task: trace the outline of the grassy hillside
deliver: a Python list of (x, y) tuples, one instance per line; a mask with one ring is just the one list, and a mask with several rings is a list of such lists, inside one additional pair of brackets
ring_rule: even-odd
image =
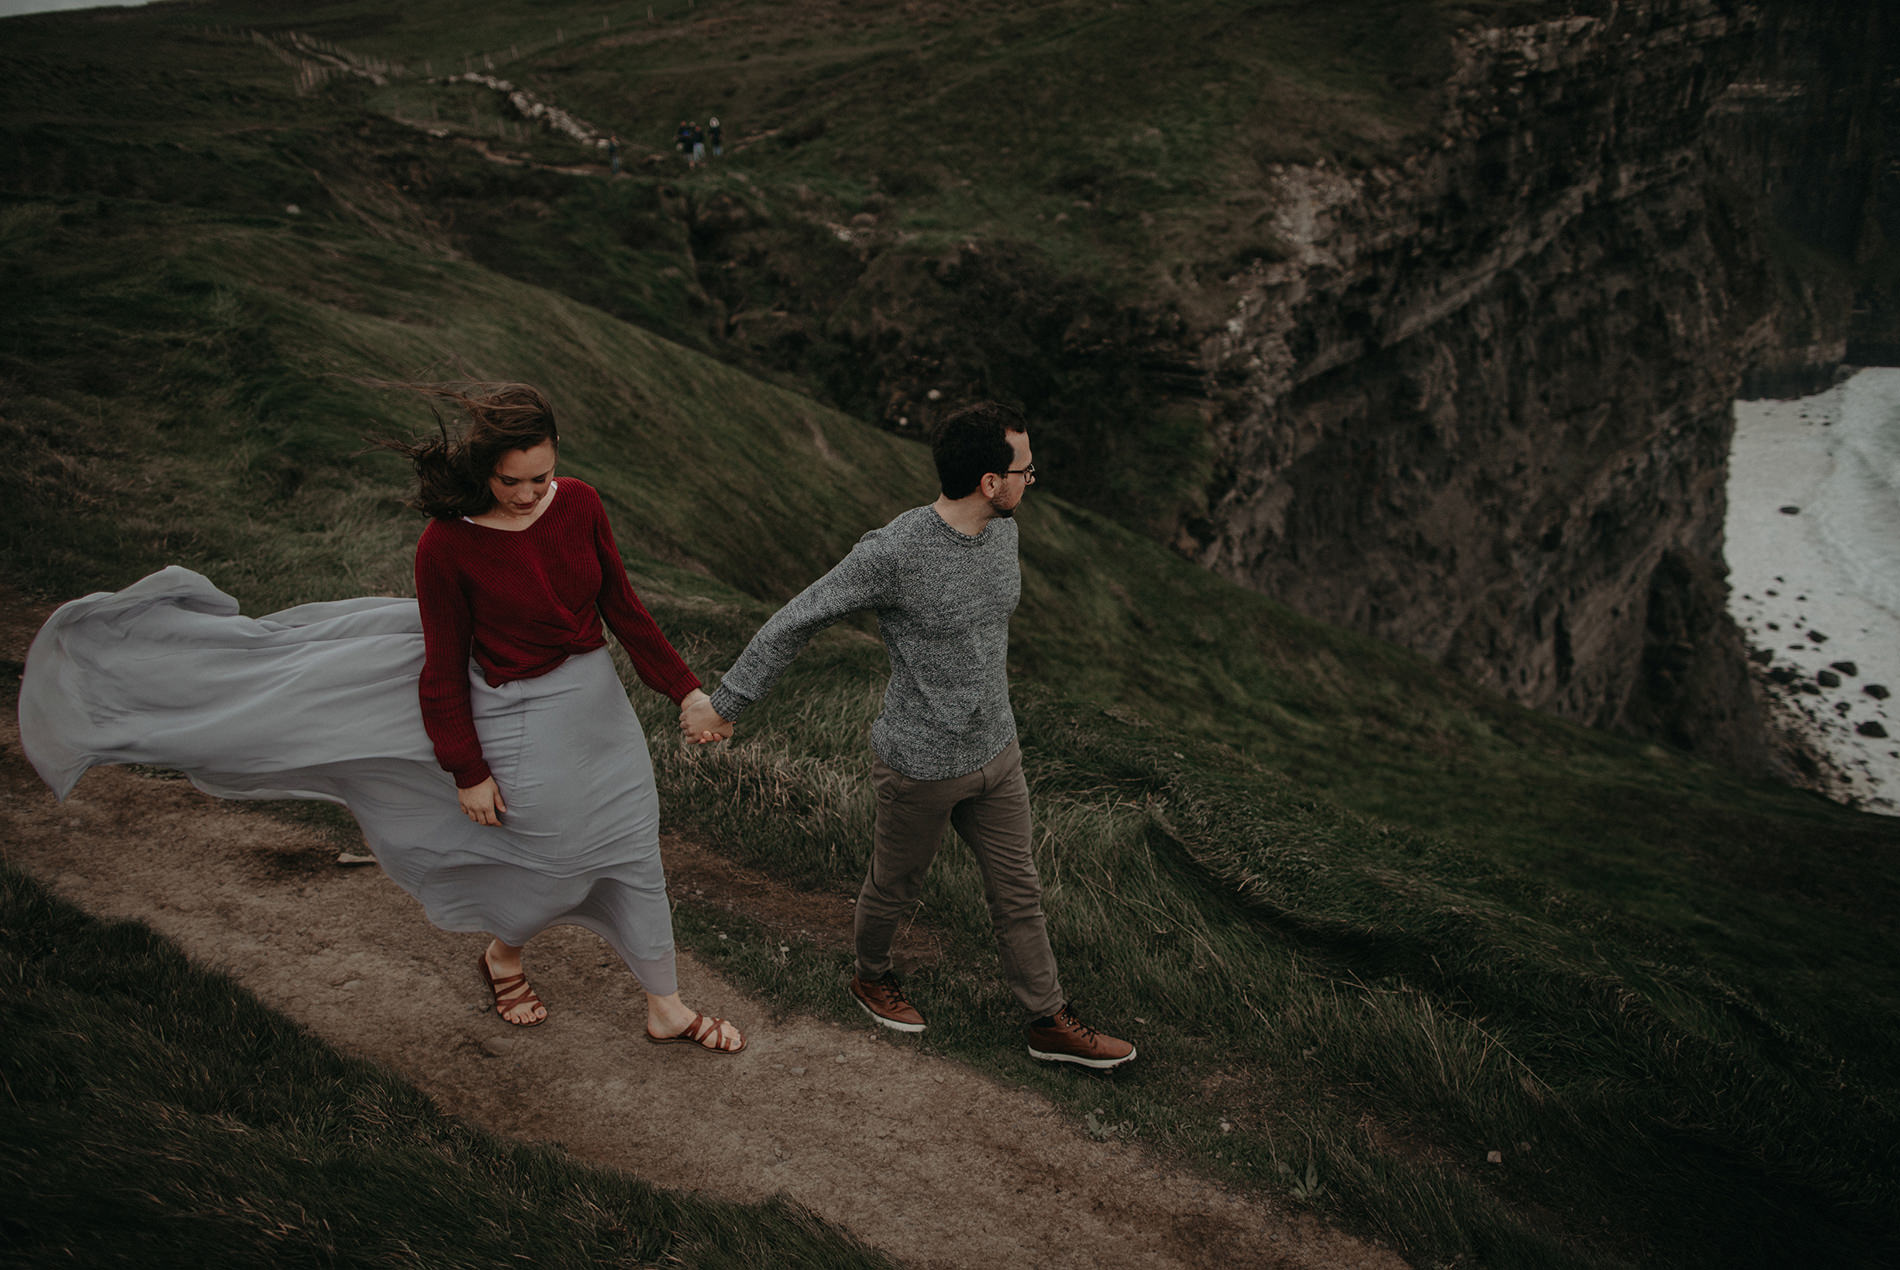
[[(659, 4), (547, 3), (480, 10), (429, 0), (416, 5), (220, 3), (97, 17), (78, 39), (71, 18), (19, 20), (12, 29), (21, 77), (0, 89), (35, 126), (25, 144), (64, 149), (56, 164), (22, 164), (21, 179), (163, 189), (166, 199), (232, 198), (381, 223), (383, 233), (434, 231), (445, 244), (504, 273), (557, 289), (756, 372), (789, 376), (810, 394), (870, 422), (915, 431), (935, 410), (927, 391), (948, 383), (1033, 404), (1044, 425), (1042, 449), (1064, 466), (1068, 496), (1132, 524), (1167, 524), (1207, 486), (1201, 411), (1173, 399), (1183, 381), (1200, 388), (1186, 349), (1173, 349), (1210, 281), (1283, 253), (1260, 184), (1273, 164), (1322, 157), (1355, 164), (1390, 155), (1430, 123), (1450, 32), (1473, 19), (1506, 21), (1542, 13), (1535, 3), (1347, 0), (1316, 21), (1308, 5), (1179, 0), (1165, 7), (974, 1), (899, 6), (662, 0)], [(579, 190), (533, 166), (463, 163), (471, 145), (555, 167), (605, 167), (602, 152), (525, 122), (497, 92), (444, 78), (469, 70), (504, 78), (623, 138), (627, 177)], [(689, 174), (670, 148), (675, 123), (717, 114), (727, 122), (728, 161)], [(199, 122), (210, 145), (250, 157), (275, 143), (291, 168), (244, 162), (230, 172), (245, 188), (194, 188)], [(267, 103), (296, 89), (313, 115), (357, 124), (318, 141)], [(155, 77), (156, 113), (123, 117), (111, 85)], [(183, 61), (151, 77), (145, 31), (175, 42)], [(378, 178), (369, 188), (337, 178), (338, 148)], [(378, 79), (341, 73), (337, 55), (292, 39), (326, 40)]]
[[(1013, 1041), (974, 876), (947, 852), (924, 908), (950, 954), (913, 975), (936, 1049), (1049, 1092), (1095, 1133), (1140, 1139), (1227, 1180), (1278, 1190), (1425, 1262), (1516, 1265), (1873, 1263), (1897, 1239), (1900, 991), (1900, 826), (1505, 706), (1392, 649), (1309, 621), (1197, 572), (1128, 530), (1063, 500), (1065, 470), (1037, 439), (1042, 481), (1023, 513), (1025, 593), (1011, 652), (1056, 946), (1086, 1013), (1139, 1039), (1143, 1060), (1109, 1082), (1034, 1069)], [(304, 95), (272, 51), (203, 23), (267, 21), (289, 10), (258, 5), (10, 23), (0, 47), (0, 434), (32, 507), (0, 522), (0, 582), (45, 599), (120, 585), (168, 561), (202, 569), (255, 613), (305, 600), (406, 589), (417, 520), (400, 508), (400, 466), (361, 442), (428, 425), (417, 402), (366, 380), (522, 376), (545, 384), (563, 413), (565, 467), (602, 488), (637, 585), (697, 668), (725, 666), (760, 620), (873, 526), (933, 493), (918, 447), (732, 365), (701, 317), (721, 308), (692, 269), (696, 204), (767, 177), (626, 178), (504, 166), (390, 119), (367, 80)], [(863, 626), (818, 640), (729, 751), (656, 750), (669, 815), (733, 856), (814, 889), (854, 888), (869, 839), (864, 730), (875, 711), (884, 655)], [(891, 82), (881, 9), (830, 9), (832, 27), (768, 22), (766, 6), (669, 6), (639, 39), (628, 7), (536, 6), (535, 21), (609, 18), (622, 44), (555, 49), (580, 85), (592, 57), (641, 57), (659, 86), (757, 75), (760, 117), (796, 129), (813, 83), (922, 85), (988, 49), (1025, 59), (1012, 78), (1041, 92), (1079, 49), (1136, 47), (1122, 18), (1073, 7), (945, 6), (941, 59)], [(790, 1007), (844, 1015), (839, 958), (761, 927), (713, 938), (707, 917), (682, 909), (681, 934), (703, 957)], [(388, 57), (448, 56), (531, 37), (493, 17), (361, 4), (298, 12), (294, 21)], [(825, 169), (852, 183), (871, 114), (861, 108), (780, 154), (784, 181)], [(1378, 78), (1386, 42), (1335, 66), (1336, 46), (1273, 45), (1308, 87)], [(1406, 121), (1404, 92), (1367, 90), (1328, 122), (1369, 144)], [(1161, 50), (1224, 8), (1183, 6), (1155, 38)], [(1363, 14), (1442, 22), (1449, 8), (1365, 5)], [(989, 180), (988, 151), (957, 133), (962, 161)], [(581, 285), (595, 243), (598, 290), (637, 292), (620, 305)], [(665, 706), (639, 690), (654, 735), (665, 736)], [(975, 77), (964, 102), (990, 101), (999, 81)], [(1043, 178), (1000, 164), (998, 188)], [(484, 197), (510, 208), (466, 230)], [(903, 96), (882, 115), (928, 123)], [(965, 215), (940, 180), (942, 216)], [(1112, 236), (1074, 246), (1114, 257)], [(1232, 34), (1203, 47), (1246, 55)]]

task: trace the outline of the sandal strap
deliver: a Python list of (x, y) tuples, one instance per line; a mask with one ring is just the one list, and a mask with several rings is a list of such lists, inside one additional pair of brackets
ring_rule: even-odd
[[(479, 969), (493, 997), (495, 1010), (505, 1021), (518, 1026), (529, 1026), (545, 1019), (545, 1006), (529, 985), (525, 971), (505, 976), (498, 976), (490, 964), (485, 950), (478, 958)], [(542, 1017), (513, 1018), (508, 1017), (524, 1007), (543, 1009)]]
[[(733, 1029), (735, 1036), (729, 1039), (724, 1033), (726, 1020), (716, 1017), (709, 1017), (699, 1012), (695, 1012), (692, 1020), (679, 1031), (668, 1037), (657, 1036), (649, 1031), (647, 1035), (649, 1039), (659, 1043), (689, 1041), (709, 1051), (727, 1053), (733, 1053), (743, 1046), (743, 1037), (737, 1035), (737, 1028)], [(707, 1044), (708, 1038), (712, 1038), (713, 1043)]]
[[(724, 1033), (726, 1023), (725, 1019), (715, 1017), (708, 1021), (706, 1029), (696, 1040), (705, 1048), (721, 1052), (731, 1052), (733, 1048)], [(709, 1036), (715, 1038), (713, 1045), (706, 1045), (705, 1040)]]
[(497, 1012), (505, 1014), (524, 1004), (537, 1005), (542, 1003), (529, 984), (524, 973), (490, 981)]

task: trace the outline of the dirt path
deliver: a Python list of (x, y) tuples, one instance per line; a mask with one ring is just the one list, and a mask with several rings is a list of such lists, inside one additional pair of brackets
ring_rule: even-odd
[[(754, 1201), (780, 1191), (912, 1266), (1398, 1267), (1395, 1255), (1162, 1165), (1137, 1146), (1092, 1140), (1061, 1118), (1049, 1102), (862, 1029), (796, 1017), (773, 1020), (766, 1008), (682, 953), (682, 993), (694, 1006), (742, 1020), (751, 1039), (747, 1052), (728, 1060), (640, 1043), (637, 985), (601, 941), (570, 927), (547, 932), (529, 948), (529, 971), (552, 1016), (535, 1030), (510, 1029), (493, 1015), (473, 964), (481, 939), (434, 930), (410, 898), (373, 867), (344, 868), (319, 837), (201, 795), (183, 781), (97, 768), (58, 806), (21, 756), (11, 684), (0, 726), (0, 851), (91, 913), (144, 922), (343, 1050), (391, 1066), (453, 1113), (506, 1135), (559, 1142), (579, 1158), (625, 1170), (660, 1185)], [(735, 905), (781, 888), (677, 842), (667, 856), (675, 890), (700, 889)], [(20, 662), (39, 614), (0, 616), (0, 657)]]

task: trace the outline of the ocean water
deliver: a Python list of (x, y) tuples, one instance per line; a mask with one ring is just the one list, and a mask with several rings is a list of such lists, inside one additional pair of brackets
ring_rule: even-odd
[(1866, 810), (1900, 816), (1900, 698), (1900, 581), (1900, 368), (1868, 368), (1825, 392), (1798, 400), (1737, 402), (1728, 482), (1727, 559), (1730, 570), (1730, 610), (1755, 652), (1755, 668), (1781, 725), (1808, 737), (1835, 767), (1829, 794)]

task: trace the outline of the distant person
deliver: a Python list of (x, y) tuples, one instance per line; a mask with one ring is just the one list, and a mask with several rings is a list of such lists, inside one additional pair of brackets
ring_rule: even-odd
[(967, 842), (980, 869), (1005, 978), (1025, 1016), (1028, 1052), (1037, 1059), (1109, 1069), (1136, 1057), (1135, 1046), (1086, 1026), (1073, 1012), (1057, 976), (1033, 857), (1030, 804), (1009, 696), (1006, 661), (1009, 623), (1021, 590), (1015, 512), (1035, 478), (1027, 427), (1015, 411), (988, 402), (959, 410), (939, 425), (932, 445), (941, 491), (935, 503), (905, 512), (862, 538), (843, 561), (788, 603), (759, 630), (710, 698), (683, 703), (680, 726), (689, 740), (704, 743), (730, 737), (735, 719), (765, 695), (814, 634), (852, 612), (875, 611), (892, 668), (880, 716), (870, 729), (877, 808), (871, 859), (855, 907), (856, 968), (848, 989), (863, 1010), (882, 1026), (915, 1034), (927, 1026), (893, 971), (890, 946), (901, 923), (916, 903), (947, 823)]
[(610, 173), (617, 176), (620, 172), (621, 166), (617, 134), (610, 134), (607, 144), (608, 153), (610, 164)]
[(383, 868), (443, 930), (489, 933), (477, 967), (502, 1020), (525, 1028), (548, 1017), (522, 969), (523, 944), (552, 925), (580, 925), (607, 940), (646, 989), (645, 1038), (730, 1055), (747, 1044), (737, 1027), (682, 1004), (658, 836), (658, 800), (645, 739), (605, 646), (611, 628), (644, 683), (685, 707), (703, 703), (706, 694), (631, 589), (598, 493), (577, 478), (554, 478), (559, 439), (546, 397), (526, 384), (417, 387), (461, 416), (462, 433), (385, 446), (411, 459), (419, 486), (412, 505), (431, 516), (415, 551), (416, 599), (368, 598), (311, 604), (252, 621), (204, 577), (174, 565), (116, 593), (97, 593), (60, 607), (35, 639), (21, 685), (22, 748), (59, 798), (95, 763), (150, 763), (184, 770), (202, 790), (234, 798), (319, 798), (348, 805)]
[(695, 135), (695, 128), (691, 121), (682, 120), (677, 128), (675, 138), (676, 146), (688, 163), (689, 167), (693, 165), (693, 150)]
[(689, 166), (697, 167), (706, 161), (706, 151), (705, 134), (696, 121), (690, 124), (690, 137), (691, 157)]
[(710, 117), (707, 133), (707, 138), (713, 157), (723, 157), (723, 146), (722, 141), (723, 133), (721, 123), (717, 116)]

